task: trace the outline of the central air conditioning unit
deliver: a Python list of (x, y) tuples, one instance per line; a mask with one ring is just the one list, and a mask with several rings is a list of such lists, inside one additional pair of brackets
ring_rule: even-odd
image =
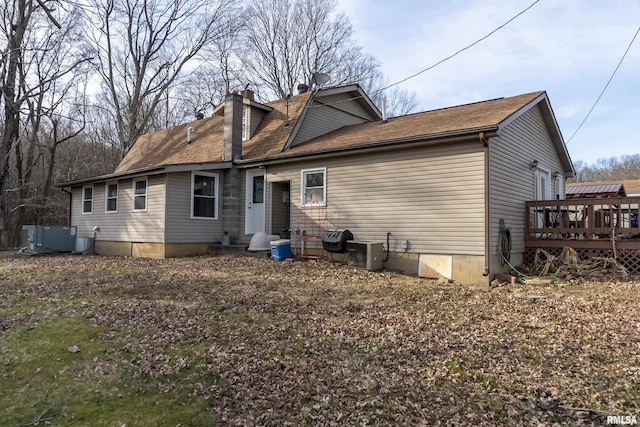
[(71, 252), (75, 250), (76, 244), (76, 232), (77, 230), (75, 226), (52, 226), (30, 225), (23, 225), (22, 246), (27, 248), (29, 251), (39, 253), (64, 252)]
[(379, 242), (355, 241), (347, 241), (347, 251), (349, 255), (348, 261), (348, 265), (358, 268), (362, 268), (371, 271), (381, 270), (383, 267), (383, 256), (384, 252), (383, 247), (383, 243)]

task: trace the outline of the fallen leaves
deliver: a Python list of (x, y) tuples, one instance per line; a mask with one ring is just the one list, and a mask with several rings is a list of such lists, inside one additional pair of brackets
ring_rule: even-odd
[[(249, 257), (211, 257), (158, 260), (93, 257), (39, 257), (2, 260), (1, 310), (11, 306), (10, 301), (33, 299), (46, 303), (45, 309), (0, 316), (0, 332), (50, 316), (79, 314), (108, 329), (101, 339), (120, 344), (110, 366), (93, 368), (129, 370), (133, 376), (166, 378), (160, 393), (176, 386), (171, 380), (177, 372), (193, 375), (193, 398), (206, 399), (221, 425), (435, 425), (440, 424), (503, 425), (604, 424), (607, 415), (638, 415), (640, 407), (640, 307), (637, 296), (640, 285), (635, 282), (579, 282), (570, 287), (509, 286), (483, 291), (388, 272), (372, 273), (334, 264), (310, 262), (281, 262)], [(26, 278), (36, 270), (38, 277)]]

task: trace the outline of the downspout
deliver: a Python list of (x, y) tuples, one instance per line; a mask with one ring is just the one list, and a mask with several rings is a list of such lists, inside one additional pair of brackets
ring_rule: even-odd
[(71, 223), (72, 203), (72, 193), (64, 188), (65, 187), (61, 187), (61, 190), (69, 195), (69, 202), (68, 213), (67, 226), (71, 227)]
[(484, 195), (485, 215), (484, 222), (485, 234), (484, 238), (485, 242), (485, 263), (483, 276), (488, 276), (490, 271), (490, 224), (489, 201), (490, 197), (489, 192), (489, 149), (488, 138), (486, 138), (484, 132), (480, 132), (478, 136), (480, 141), (483, 145), (484, 149), (484, 184), (485, 182)]

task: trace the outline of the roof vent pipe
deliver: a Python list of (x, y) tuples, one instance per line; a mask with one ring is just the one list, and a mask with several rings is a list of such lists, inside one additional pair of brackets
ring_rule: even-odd
[(191, 136), (192, 131), (193, 133), (194, 128), (192, 127), (188, 127), (187, 130), (187, 144), (190, 144), (192, 141)]
[(383, 123), (385, 123), (388, 121), (386, 112), (386, 108), (384, 98), (381, 102), (381, 106), (382, 118)]
[(292, 94), (288, 94), (286, 97), (286, 110), (285, 123), (284, 128), (289, 127), (289, 102), (291, 95)]
[(309, 90), (309, 86), (305, 84), (302, 83), (297, 86), (298, 93), (301, 94), (305, 93)]

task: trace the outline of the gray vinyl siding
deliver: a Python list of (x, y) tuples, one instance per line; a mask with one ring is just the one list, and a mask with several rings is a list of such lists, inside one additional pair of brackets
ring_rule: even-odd
[[(392, 152), (371, 154), (290, 165), (275, 165), (268, 168), (268, 181), (291, 181), (291, 227), (296, 228), (310, 228), (309, 221), (319, 220), (325, 228), (348, 228), (357, 240), (386, 241), (387, 232), (391, 233), (390, 250), (398, 250), (400, 240), (409, 240), (411, 253), (484, 255), (484, 156), (481, 143), (476, 142), (398, 150)], [(301, 170), (327, 167), (327, 207), (301, 208)]]
[[(524, 253), (525, 201), (535, 199), (535, 172), (529, 167), (532, 161), (537, 160), (540, 168), (551, 172), (564, 171), (561, 162), (541, 113), (539, 106), (535, 106), (524, 113), (499, 132), (499, 137), (491, 138), (489, 142), (490, 172), (490, 233), (492, 256), (497, 256), (497, 248), (499, 236), (499, 220), (504, 219), (506, 228), (510, 229), (512, 240), (512, 254)], [(555, 182), (551, 181), (552, 197), (555, 197)]]
[(254, 134), (266, 112), (258, 108), (252, 107), (251, 107), (250, 118), (250, 136), (251, 138)]
[(327, 105), (315, 103), (310, 106), (304, 121), (291, 145), (294, 146), (347, 125), (359, 124), (371, 120), (370, 114), (358, 103), (345, 101), (351, 97), (347, 94), (340, 94), (321, 98), (322, 103)]
[(206, 171), (210, 173), (217, 173), (218, 185), (218, 193), (216, 201), (218, 219), (214, 220), (206, 219), (191, 219), (191, 172), (167, 174), (167, 198), (168, 202), (166, 208), (166, 243), (185, 243), (196, 242), (200, 243), (217, 242), (222, 233), (221, 208), (221, 199), (223, 174), (218, 171)]
[(143, 212), (132, 212), (133, 179), (118, 180), (118, 207), (116, 213), (105, 213), (105, 183), (98, 183), (94, 185), (93, 214), (82, 214), (82, 186), (74, 187), (72, 191), (72, 225), (77, 226), (78, 236), (93, 236), (93, 227), (97, 226), (101, 229), (97, 233), (97, 240), (164, 243), (165, 193), (165, 180), (164, 175), (148, 176), (147, 199), (147, 210)]

